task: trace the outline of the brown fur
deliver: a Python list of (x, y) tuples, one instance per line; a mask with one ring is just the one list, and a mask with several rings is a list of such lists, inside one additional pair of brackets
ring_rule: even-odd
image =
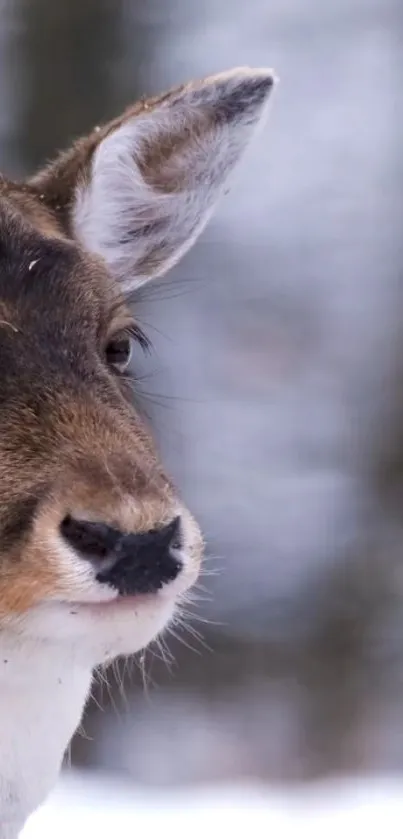
[[(2, 180), (0, 184), (0, 344), (3, 366), (0, 376), (0, 618), (26, 609), (64, 587), (52, 554), (45, 545), (66, 514), (82, 511), (127, 532), (152, 528), (170, 520), (173, 494), (171, 486), (158, 461), (148, 432), (127, 400), (121, 384), (102, 362), (102, 348), (108, 337), (133, 320), (124, 302), (119, 300), (100, 261), (83, 253), (68, 237), (62, 218), (37, 189)], [(21, 519), (12, 527), (12, 518), (20, 508)], [(82, 159), (79, 145), (78, 159), (72, 158), (72, 169)], [(70, 190), (67, 179), (62, 188)]]

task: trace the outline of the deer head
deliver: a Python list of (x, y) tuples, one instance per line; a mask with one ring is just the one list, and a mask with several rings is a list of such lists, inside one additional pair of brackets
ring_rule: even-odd
[(121, 653), (131, 653), (144, 646), (170, 619), (178, 599), (197, 577), (202, 554), (202, 538), (198, 527), (160, 463), (149, 432), (131, 405), (126, 377), (132, 346), (145, 341), (128, 304), (138, 286), (168, 271), (190, 247), (204, 227), (230, 175), (264, 115), (273, 80), (271, 71), (239, 69), (205, 79), (129, 108), (123, 116), (93, 131), (25, 184), (0, 181), (0, 634), (17, 626), (19, 636), (60, 643), (80, 641), (80, 653), (92, 665)]

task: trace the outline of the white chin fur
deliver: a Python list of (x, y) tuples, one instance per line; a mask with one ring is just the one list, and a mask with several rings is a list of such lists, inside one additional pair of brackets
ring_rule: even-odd
[(21, 641), (24, 636), (32, 644), (66, 647), (74, 648), (74, 659), (92, 668), (117, 656), (128, 655), (137, 652), (146, 646), (160, 633), (173, 617), (176, 604), (176, 596), (164, 590), (153, 595), (147, 595), (139, 597), (118, 598), (112, 601), (105, 602), (79, 604), (63, 602), (50, 602), (39, 605), (20, 617), (18, 621), (18, 631)]

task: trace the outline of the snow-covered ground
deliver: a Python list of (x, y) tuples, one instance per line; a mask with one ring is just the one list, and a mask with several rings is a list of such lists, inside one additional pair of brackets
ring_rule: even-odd
[(270, 837), (277, 839), (324, 839), (337, 839), (363, 835), (368, 839), (384, 835), (391, 839), (403, 836), (403, 780), (385, 779), (319, 784), (304, 789), (279, 792), (264, 786), (226, 786), (175, 791), (147, 791), (104, 776), (85, 775), (75, 772), (66, 774), (48, 803), (30, 821), (23, 833), (24, 839), (86, 839), (94, 832), (98, 839), (127, 839), (144, 834), (149, 839), (162, 836), (166, 839), (184, 837), (217, 839), (229, 833), (233, 836)]

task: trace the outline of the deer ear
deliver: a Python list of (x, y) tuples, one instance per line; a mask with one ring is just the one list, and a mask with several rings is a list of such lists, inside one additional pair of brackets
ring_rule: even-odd
[[(160, 275), (176, 263), (192, 244), (205, 226), (230, 175), (249, 143), (257, 126), (264, 118), (267, 102), (274, 83), (272, 71), (241, 68), (175, 90), (158, 99), (142, 103), (108, 126), (98, 131), (97, 139), (87, 140), (87, 160), (79, 167), (69, 203), (70, 229), (74, 237), (88, 250), (101, 256), (125, 290), (131, 290), (150, 278)], [(57, 171), (48, 171), (48, 177), (63, 177), (61, 158)]]

